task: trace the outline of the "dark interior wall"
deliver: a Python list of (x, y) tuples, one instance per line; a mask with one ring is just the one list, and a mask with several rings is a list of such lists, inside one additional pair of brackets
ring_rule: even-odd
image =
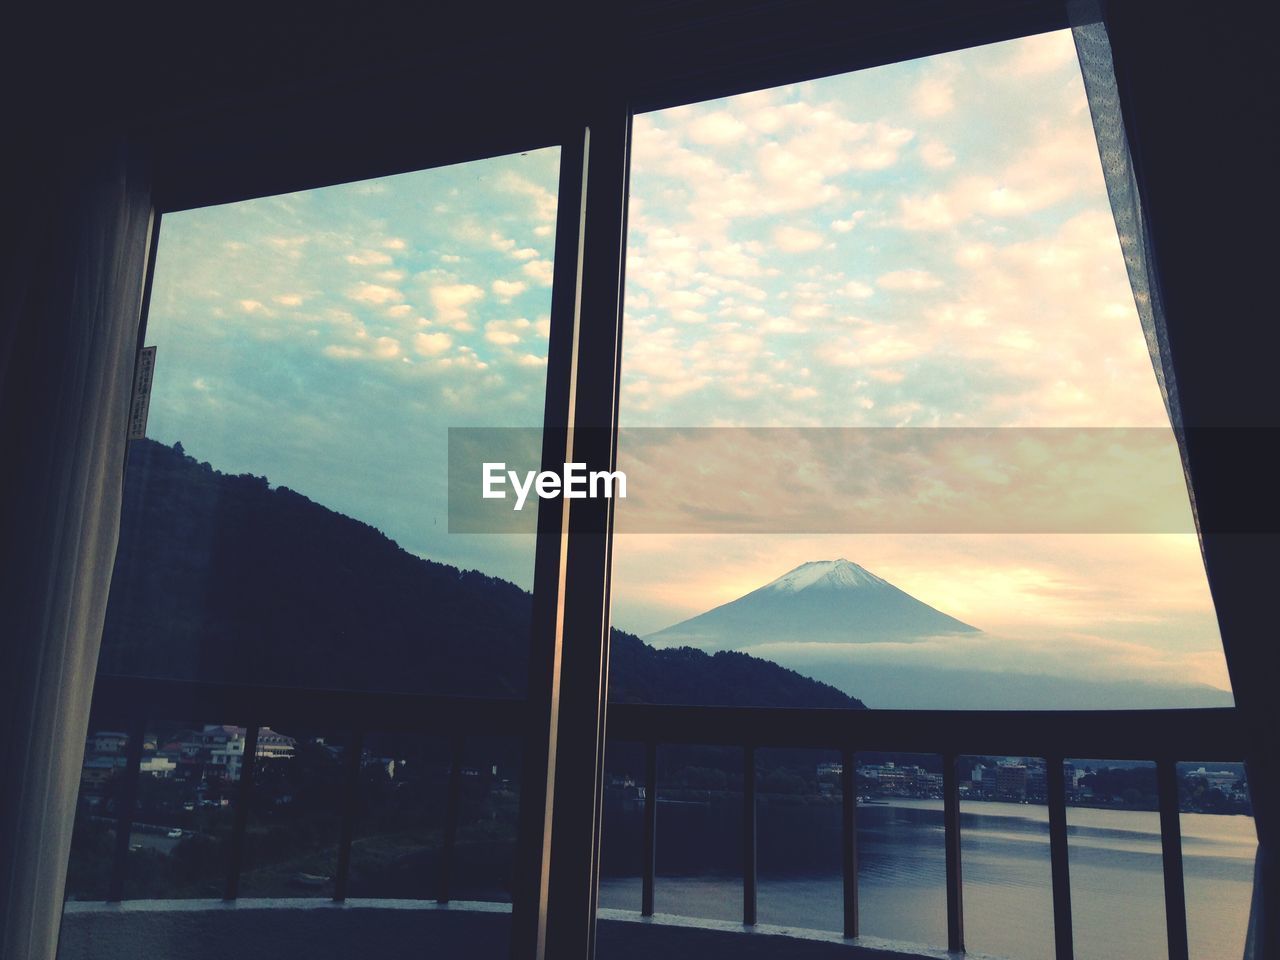
[[(1278, 630), (1270, 613), (1280, 572), (1280, 525), (1277, 521), (1276, 451), (1280, 433), (1280, 402), (1276, 361), (1280, 354), (1280, 327), (1271, 289), (1276, 247), (1277, 199), (1276, 63), (1273, 50), (1277, 17), (1273, 6), (1240, 2), (1179, 4), (1113, 3), (1109, 21), (1126, 119), (1154, 244), (1187, 437), (1190, 470), (1203, 536), (1204, 553), (1238, 707), (1251, 734), (1249, 776), (1263, 849), (1263, 890), (1280, 890), (1280, 750), (1277, 745)], [(1263, 931), (1272, 950), (1280, 949), (1275, 928)]]
[(295, 2), (222, 7), (194, 18), (188, 10), (148, 5), (66, 11), (34, 6), (14, 18), (11, 70), (20, 105), (41, 104), (32, 119), (68, 133), (92, 126), (134, 134), (155, 152), (157, 206), (172, 209), (357, 179), (553, 142), (602, 90), (618, 91), (640, 110), (733, 93), (1063, 26), (1067, 20), (1061, 3), (1042, 0), (904, 0), (892, 3), (839, 3), (823, 0), (632, 0), (616, 3), (343, 4), (320, 7)]

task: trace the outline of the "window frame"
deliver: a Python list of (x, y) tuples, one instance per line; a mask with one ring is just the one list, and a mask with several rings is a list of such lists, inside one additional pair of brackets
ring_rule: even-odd
[[(154, 161), (154, 211), (137, 344), (143, 345), (163, 214), (558, 146), (561, 156), (544, 419), (543, 469), (558, 468), (570, 451), (590, 469), (613, 469), (616, 462), (631, 123), (635, 115), (1066, 28), (1070, 25), (1063, 0), (920, 0), (911, 4), (859, 6), (813, 0), (796, 4), (776, 3), (742, 14), (727, 4), (702, 17), (693, 5), (661, 4), (631, 12), (632, 42), (618, 28), (580, 22), (563, 37), (576, 58), (534, 89), (567, 94), (528, 111), (531, 98), (485, 87), (477, 98), (443, 103), (430, 92), (460, 88), (482, 65), (409, 68), (407, 102), (425, 109), (414, 128), (327, 153), (317, 153), (316, 125), (333, 101), (350, 108), (365, 88), (303, 100), (298, 115), (278, 124), (278, 100), (222, 114), (181, 118), (144, 139)], [(609, 651), (609, 599), (612, 553), (612, 501), (549, 501), (539, 509), (525, 749), (511, 955), (530, 958), (592, 956), (594, 949)], [(573, 435), (573, 426), (602, 427)]]

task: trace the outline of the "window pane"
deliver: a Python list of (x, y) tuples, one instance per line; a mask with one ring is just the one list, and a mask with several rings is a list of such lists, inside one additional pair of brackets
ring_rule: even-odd
[(974, 952), (1023, 960), (1053, 960), (1054, 940), (1044, 932), (1054, 930), (1045, 761), (1037, 757), (959, 757), (957, 771), (961, 801), (961, 838), (966, 948)]
[(68, 900), (104, 900), (107, 896), (112, 873), (116, 838), (116, 819), (121, 811), (124, 776), (126, 771), (129, 737), (122, 722), (113, 726), (94, 725), (87, 737), (68, 866), (66, 896)]
[[(1071, 35), (1063, 31), (638, 116), (634, 124), (618, 457), (634, 488), (618, 505), (611, 598), (615, 634), (609, 692), (614, 701), (892, 709), (1055, 709), (1220, 706), (1233, 702), (1176, 444), (1133, 302)], [(1053, 951), (1043, 760), (1032, 758), (965, 758), (994, 768), (990, 796), (970, 783), (962, 813), (972, 948), (1022, 958)], [(859, 807), (861, 930), (868, 935), (944, 947), (946, 918), (941, 800), (919, 785), (941, 770), (939, 757), (901, 762), (922, 772), (871, 781), (872, 762), (861, 754), (859, 789), (878, 794)], [(1075, 876), (1078, 929), (1117, 908), (1111, 885), (1135, 881), (1133, 926), (1147, 936), (1146, 899), (1140, 849), (1110, 850), (1108, 827), (1085, 820), (1121, 816), (1115, 829), (1146, 837), (1141, 806), (1082, 811), (1084, 881)], [(812, 851), (810, 875), (761, 882), (771, 922), (839, 929), (839, 900), (806, 885), (829, 868), (826, 848)], [(784, 846), (804, 851), (823, 814), (815, 806), (812, 821), (781, 828)], [(1168, 511), (1159, 523), (1146, 523), (1145, 505), (1162, 499)], [(788, 884), (796, 907), (782, 916)], [(831, 901), (832, 916), (806, 905)]]
[(439, 897), (441, 890), (440, 864), (451, 759), (450, 747), (445, 738), (379, 734), (370, 737), (360, 776), (360, 794), (351, 858), (350, 896), (425, 900)]
[[(100, 690), (115, 676), (202, 682), (211, 698), (242, 685), (283, 689), (277, 704), (262, 708), (254, 775), (243, 777), (246, 727), (203, 723), (157, 727), (155, 760), (172, 757), (176, 771), (144, 768), (127, 864), (128, 898), (221, 898), (227, 888), (237, 805), (246, 796), (241, 897), (327, 898), (336, 893), (341, 827), (353, 768), (359, 775), (349, 895), (425, 899), (437, 896), (448, 754), (442, 782), (432, 734), (464, 737), (452, 897), (509, 902), (519, 796), (517, 726), (491, 742), (449, 725), (398, 739), (368, 731), (357, 759), (351, 737), (370, 726), (361, 692), (397, 692), (406, 717), (430, 715), (414, 697), (437, 696), (521, 699), (526, 695), (534, 538), (527, 535), (469, 536), (448, 532), (448, 428), (458, 426), (542, 428), (559, 150), (547, 150), (164, 216), (145, 340), (158, 349), (146, 438), (130, 443), (119, 548), (100, 655)], [(88, 815), (91, 803), (107, 803), (104, 784), (86, 787), (73, 896), (105, 896), (102, 859), (111, 828)]]
[(539, 427), (543, 407), (558, 150), (544, 151), (165, 216), (146, 339), (158, 348), (147, 438), (131, 446), (119, 556), (103, 641), (102, 672), (237, 682), (511, 696), (524, 691), (534, 538), (449, 536), (445, 520), (447, 428), (458, 424)]
[(245, 855), (239, 891), (242, 897), (333, 897), (337, 861), (346, 754), (350, 747), (343, 736), (330, 730), (307, 729), (293, 726), (280, 730), (270, 727), (260, 727), (254, 764), (254, 782), (246, 829)]
[(947, 941), (946, 875), (943, 812), (941, 795), (942, 757), (934, 755), (860, 753), (856, 756), (855, 781), (858, 792), (858, 849), (860, 933), (869, 936), (945, 948)]
[(743, 915), (743, 751), (729, 748), (686, 746), (658, 747), (658, 790), (655, 901), (655, 913), (740, 922)]
[(154, 753), (145, 750), (129, 848), (124, 895), (126, 899), (173, 899), (220, 898), (225, 895), (230, 864), (230, 844), (239, 796), (247, 731), (243, 726), (203, 721), (157, 722), (147, 744), (154, 743)]
[[(779, 663), (876, 708), (1083, 708), (1230, 705), (1232, 697), (1179, 459), (1129, 287), (1070, 32), (1061, 31), (639, 116), (635, 120), (618, 461), (632, 471), (636, 495), (619, 502), (612, 603), (615, 627), (661, 648), (739, 651)], [(658, 461), (676, 472), (659, 503), (643, 499), (645, 468)], [(1141, 526), (1143, 502), (1167, 497), (1168, 514), (1154, 527)], [(1087, 523), (1077, 509), (1081, 498), (1110, 505)], [(817, 688), (796, 691), (794, 705), (816, 705)], [(614, 689), (629, 692), (630, 678), (617, 667)], [(766, 683), (741, 690), (760, 704)], [(813, 521), (797, 533), (792, 510)], [(1031, 526), (1002, 526), (1013, 513)], [(676, 694), (655, 682), (652, 695)]]
[(843, 931), (842, 826), (843, 797), (840, 780), (840, 754), (831, 751), (763, 749), (756, 752), (757, 773), (758, 920), (763, 923), (839, 932)]
[(450, 889), (451, 897), (457, 900), (511, 902), (518, 825), (520, 749), (519, 738), (471, 738), (463, 745), (458, 833)]
[(1254, 869), (1258, 846), (1245, 767), (1241, 762), (1195, 762), (1178, 764), (1181, 833), (1189, 947), (1192, 960), (1208, 960), (1220, 956), (1243, 956), (1254, 891)]
[(1075, 955), (1082, 960), (1099, 960), (1119, 954), (1139, 960), (1159, 960), (1167, 955), (1162, 851), (1154, 764), (1075, 760), (1069, 762), (1067, 821)]
[(639, 912), (642, 907), (642, 883), (645, 789), (645, 747), (641, 744), (609, 740), (606, 746), (600, 861), (599, 906), (607, 908)]

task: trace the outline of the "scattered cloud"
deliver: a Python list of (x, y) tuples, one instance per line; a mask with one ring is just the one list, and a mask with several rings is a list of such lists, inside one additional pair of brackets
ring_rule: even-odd
[(883, 289), (898, 291), (918, 291), (935, 289), (943, 285), (942, 280), (928, 271), (917, 269), (901, 269), (882, 274), (876, 281), (878, 286)]
[(489, 321), (485, 328), (485, 339), (491, 343), (503, 346), (511, 346), (520, 342), (524, 335), (534, 326), (525, 318), (519, 318), (512, 320)]
[(778, 249), (788, 253), (795, 253), (812, 251), (822, 246), (825, 239), (822, 234), (815, 231), (790, 225), (784, 225), (774, 229), (773, 236), (774, 243)]
[(453, 339), (449, 334), (441, 332), (434, 333), (417, 333), (414, 337), (414, 350), (422, 356), (435, 357), (445, 352), (453, 345)]
[(548, 260), (536, 259), (524, 263), (522, 269), (525, 275), (529, 277), (542, 286), (551, 286), (553, 279), (553, 263)]
[(400, 353), (400, 346), (399, 341), (394, 338), (386, 336), (382, 336), (375, 339), (372, 346), (372, 353), (377, 357), (383, 359), (389, 359), (397, 357)]
[(328, 345), (323, 350), (324, 355), (334, 359), (346, 360), (347, 359), (356, 359), (363, 356), (363, 351), (357, 348), (343, 345)]
[(696, 143), (720, 146), (738, 141), (748, 132), (748, 125), (727, 111), (716, 111), (700, 116), (688, 125), (688, 132), (691, 140)]
[(1041, 124), (1033, 142), (996, 173), (977, 172), (961, 174), (945, 189), (927, 193), (910, 194), (901, 198), (899, 225), (908, 230), (947, 230), (978, 216), (997, 218), (1025, 217), (1085, 194), (1095, 194), (1100, 177), (1096, 142), (1088, 122), (1054, 125), (1046, 121)]
[(874, 288), (868, 284), (854, 280), (846, 283), (837, 291), (850, 299), (865, 299), (874, 295)]
[(404, 297), (400, 290), (389, 286), (362, 282), (348, 290), (347, 295), (350, 300), (376, 305), (382, 305), (402, 301)]
[(429, 296), (434, 308), (437, 322), (445, 324), (459, 324), (466, 323), (468, 319), (468, 307), (485, 296), (483, 289), (473, 284), (442, 284), (430, 288)]
[(833, 220), (830, 225), (832, 229), (838, 233), (847, 233), (854, 229), (858, 222), (864, 218), (866, 214), (866, 210), (856, 210), (848, 218)]
[(490, 285), (494, 295), (504, 302), (508, 302), (514, 297), (524, 292), (527, 288), (527, 284), (522, 281), (514, 281), (496, 280)]
[(349, 264), (360, 266), (374, 266), (391, 264), (392, 259), (388, 254), (374, 250), (363, 250), (347, 255), (345, 259)]
[(935, 119), (950, 113), (955, 105), (954, 89), (950, 79), (935, 74), (925, 76), (917, 83), (912, 99), (912, 104), (916, 113), (925, 118)]
[(555, 194), (547, 188), (535, 183), (526, 177), (512, 172), (507, 172), (498, 179), (499, 188), (510, 193), (524, 197), (531, 201), (535, 218), (546, 223), (553, 223), (556, 215), (557, 205)]
[(929, 141), (921, 145), (919, 153), (922, 162), (927, 166), (934, 169), (945, 169), (952, 166), (956, 160), (956, 155), (949, 147), (938, 141)]

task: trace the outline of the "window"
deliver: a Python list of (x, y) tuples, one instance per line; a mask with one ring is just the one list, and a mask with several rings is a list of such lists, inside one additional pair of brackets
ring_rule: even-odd
[(102, 672), (248, 683), (508, 696), (524, 695), (533, 544), (531, 539), (448, 535), (444, 465), (449, 425), (539, 426), (544, 396), (558, 153), (546, 151), (170, 215), (162, 229), (147, 335), (158, 351), (147, 438), (131, 448), (121, 548), (103, 645)]
[[(447, 925), (512, 911), (512, 931), (547, 930), (549, 955), (574, 955), (589, 937), (595, 863), (606, 927), (636, 912), (769, 926), (1032, 958), (1055, 953), (1046, 925), (1076, 937), (1081, 957), (1120, 941), (1130, 956), (1159, 955), (1170, 803), (1185, 802), (1189, 922), (1197, 951), (1239, 927), (1248, 832), (1186, 820), (1247, 812), (1221, 764), (1179, 768), (1167, 757), (1174, 734), (1218, 745), (1231, 711), (1173, 711), (1113, 732), (1073, 708), (1229, 706), (1231, 697), (1175, 444), (1127, 283), (1070, 35), (1053, 33), (636, 116), (628, 154), (621, 110), (589, 128), (588, 149), (546, 150), (165, 216), (146, 339), (160, 348), (148, 437), (134, 446), (68, 890), (79, 900), (166, 898), (366, 899)], [(497, 428), (528, 451), (563, 426), (565, 398), (573, 415), (598, 413), (631, 481), (611, 540), (560, 503), (541, 535), (458, 532), (454, 490), (451, 427)], [(626, 225), (626, 337), (619, 384), (613, 383), (618, 257), (616, 218)], [(471, 946), (481, 955), (507, 952), (505, 919)], [(555, 229), (586, 234), (553, 272)], [(1060, 710), (1015, 725), (987, 711)], [(1132, 909), (1117, 919), (1109, 888), (1120, 883)], [(1064, 888), (1073, 891), (1074, 923), (1063, 924)]]
[[(145, 336), (158, 352), (146, 437), (130, 445), (120, 545), (101, 653), (99, 698), (115, 698), (126, 719), (94, 729), (87, 752), (69, 894), (78, 899), (345, 897), (510, 901), (522, 744), (511, 721), (503, 736), (456, 720), (432, 721), (422, 703), (432, 697), (485, 697), (521, 705), (527, 693), (534, 538), (449, 534), (446, 504), (448, 426), (542, 426), (560, 152), (547, 149), (376, 180), (165, 215)], [(369, 693), (402, 695), (407, 706), (379, 730), (368, 713)], [(241, 706), (194, 718), (178, 689)], [(130, 766), (128, 749), (130, 723), (146, 731), (139, 764)], [(117, 829), (130, 831), (124, 871), (114, 879)]]
[[(833, 685), (874, 708), (1098, 708), (1230, 705), (1229, 683), (1178, 457), (1121, 256), (1071, 34), (1061, 31), (640, 116), (635, 119), (619, 457), (641, 495), (656, 463), (675, 475), (658, 498), (621, 501), (613, 590), (614, 625), (660, 647), (742, 651)], [(1164, 499), (1168, 515), (1154, 533), (1137, 518), (1142, 503)], [(1075, 497), (1112, 501), (1109, 515), (1080, 519)], [(667, 511), (677, 497), (689, 502), (676, 523)]]
[[(618, 458), (637, 494), (619, 503), (613, 584), (613, 699), (623, 704), (633, 695), (632, 649), (656, 647), (658, 669), (672, 675), (733, 670), (736, 685), (668, 684), (672, 704), (987, 710), (1219, 706), (1233, 703), (1176, 447), (1125, 271), (1073, 40), (1066, 30), (635, 117)], [(948, 946), (944, 768), (955, 766), (968, 948), (1012, 957), (1052, 957), (1053, 900), (1045, 758), (857, 752), (855, 760), (859, 932), (937, 947)], [(846, 930), (838, 755), (821, 764), (797, 750), (756, 750), (758, 880), (741, 870), (739, 786), (699, 784), (714, 829), (690, 820), (670, 782), (674, 768), (659, 762), (654, 911), (731, 920), (759, 882), (760, 922)], [(1111, 818), (1157, 854), (1109, 874), (1072, 845), (1072, 887), (1079, 955), (1098, 950), (1119, 924), (1127, 956), (1163, 956), (1163, 892), (1153, 766), (1142, 802), (1070, 814), (1104, 860), (1133, 860), (1122, 834), (1082, 827), (1080, 817)], [(610, 908), (638, 909), (640, 859), (611, 857), (601, 900)], [(607, 807), (605, 850), (639, 844), (644, 810)], [(623, 784), (643, 781), (642, 753), (614, 750), (609, 776)], [(787, 871), (764, 850), (806, 851), (825, 829), (828, 853)], [(1143, 526), (1137, 503), (1165, 498), (1165, 526)], [(1104, 520), (1074, 512), (1080, 497), (1113, 501)], [(725, 829), (727, 853), (693, 864)], [(1134, 900), (1124, 909), (1107, 892), (1119, 883)], [(676, 766), (680, 788), (693, 789), (689, 768)]]

